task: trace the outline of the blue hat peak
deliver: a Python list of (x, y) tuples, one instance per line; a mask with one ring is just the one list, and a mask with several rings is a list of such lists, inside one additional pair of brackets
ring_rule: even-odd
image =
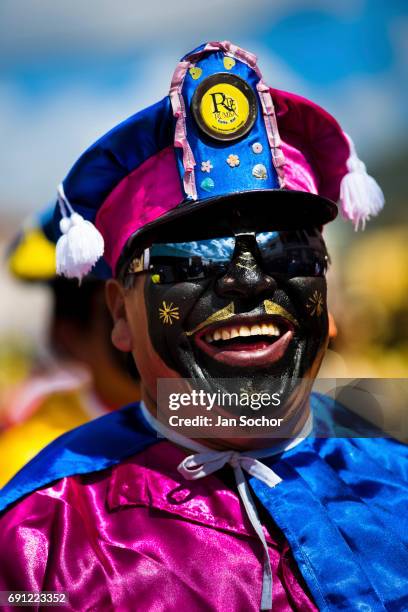
[(283, 163), (273, 104), (269, 88), (264, 82), (257, 66), (256, 56), (227, 41), (205, 43), (184, 56), (174, 72), (170, 90), (170, 98), (176, 122), (175, 133), (175, 144), (178, 167), (187, 199), (200, 200), (228, 195), (239, 192), (280, 188), (281, 167)]

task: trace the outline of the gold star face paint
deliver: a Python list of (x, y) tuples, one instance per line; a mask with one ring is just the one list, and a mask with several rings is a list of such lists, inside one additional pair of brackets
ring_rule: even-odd
[(178, 320), (180, 318), (179, 311), (179, 307), (174, 305), (173, 302), (167, 303), (163, 299), (162, 305), (159, 309), (159, 317), (162, 323), (166, 325), (172, 325), (174, 320)]
[(322, 295), (319, 291), (315, 290), (312, 295), (308, 299), (308, 303), (307, 301), (306, 307), (309, 311), (310, 315), (320, 317), (324, 310), (324, 299)]

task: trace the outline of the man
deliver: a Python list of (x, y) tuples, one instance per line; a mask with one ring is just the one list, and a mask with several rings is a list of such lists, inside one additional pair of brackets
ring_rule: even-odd
[[(348, 435), (362, 423), (344, 416), (342, 408), (323, 396), (309, 396), (328, 341), (325, 271), (329, 260), (320, 231), (323, 224), (333, 219), (341, 190), (343, 212), (358, 225), (382, 207), (381, 193), (334, 119), (311, 102), (265, 86), (253, 55), (227, 42), (205, 44), (181, 60), (174, 74), (169, 98), (128, 119), (92, 146), (75, 165), (59, 190), (62, 236), (57, 246), (57, 266), (62, 274), (82, 277), (102, 254), (117, 276), (107, 284), (107, 300), (114, 319), (112, 338), (116, 347), (133, 355), (142, 379), (143, 401), (66, 434), (45, 450), (3, 491), (0, 527), (0, 590), (58, 590), (68, 609), (157, 610), (259, 610), (301, 610), (330, 609), (403, 610), (408, 605), (406, 527), (403, 509), (407, 499), (403, 473), (406, 448), (392, 440), (311, 437), (311, 406), (314, 413), (313, 428)], [(278, 406), (261, 412), (262, 416), (281, 417), (283, 429), (254, 437), (246, 427), (243, 435), (212, 435), (202, 428), (188, 438), (165, 423), (166, 406), (158, 400), (158, 381), (189, 385), (187, 378), (207, 389), (239, 379), (248, 397), (277, 387)], [(226, 414), (218, 399), (215, 413)], [(168, 438), (158, 442), (156, 431)]]
[[(4, 485), (18, 470), (50, 442), (66, 431), (132, 401), (137, 401), (140, 397), (137, 379), (132, 379), (126, 369), (125, 356), (114, 348), (110, 342), (111, 320), (104, 299), (104, 284), (101, 279), (88, 277), (79, 287), (76, 281), (55, 276), (55, 236), (52, 223), (53, 209), (48, 208), (39, 215), (33, 217), (14, 241), (8, 252), (8, 266), (11, 274), (20, 282), (41, 284), (49, 289), (51, 296), (51, 312), (48, 337), (45, 341), (46, 346), (42, 356), (35, 355), (27, 377), (9, 393), (9, 401), (3, 416), (4, 431), (0, 434), (0, 487)], [(105, 270), (100, 263), (98, 269), (100, 275), (105, 275)]]

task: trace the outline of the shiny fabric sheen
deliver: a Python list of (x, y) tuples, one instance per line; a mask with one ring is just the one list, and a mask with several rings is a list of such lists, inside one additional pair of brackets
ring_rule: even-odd
[(105, 238), (105, 251), (104, 256), (114, 270), (121, 253), (130, 235), (136, 230), (175, 208), (183, 199), (179, 177), (177, 171), (175, 155), (173, 147), (169, 146), (149, 158), (129, 174), (113, 189), (96, 215), (95, 225)]
[[(167, 441), (152, 446), (118, 466), (100, 473), (62, 479), (53, 486), (38, 491), (10, 510), (1, 520), (0, 553), (0, 590), (66, 591), (70, 602), (64, 609), (81, 610), (137, 610), (141, 612), (181, 610), (229, 610), (247, 612), (259, 610), (262, 579), (261, 545), (242, 509), (237, 493), (230, 489), (215, 475), (201, 481), (185, 482), (176, 469), (186, 454)], [(271, 521), (266, 535), (274, 577), (273, 610), (315, 610), (286, 541)]]
[[(247, 610), (255, 609), (260, 592), (261, 558), (259, 541), (235, 511), (237, 499), (233, 483), (228, 488), (215, 475), (195, 482), (193, 490), (175, 470), (176, 457), (169, 453), (155, 463), (150, 452), (165, 445), (157, 440), (135, 404), (79, 427), (54, 442), (20, 472), (0, 493), (0, 510), (11, 507), (0, 519), (0, 589), (32, 588), (36, 585), (52, 585), (61, 588), (68, 574), (73, 587), (85, 592), (84, 582), (89, 578), (89, 585), (109, 583), (111, 589), (103, 596), (97, 587), (86, 591), (86, 609), (93, 609), (92, 596), (108, 608), (117, 592), (131, 588), (132, 569), (122, 573), (127, 559), (133, 569), (134, 551), (127, 548), (129, 521), (136, 530), (135, 514), (123, 514), (126, 508), (148, 513), (149, 519), (164, 518), (165, 529), (156, 539), (152, 521), (136, 516), (145, 526), (144, 536), (155, 550), (184, 562), (194, 553), (208, 555), (208, 563), (197, 562), (200, 569), (193, 582), (184, 577), (192, 591), (204, 594), (210, 607), (182, 606), (183, 609), (213, 609), (218, 586), (225, 588), (223, 576), (231, 574), (230, 580), (236, 585), (236, 570), (252, 577), (252, 583), (240, 583)], [(250, 483), (265, 512), (261, 519), (268, 527), (273, 541), (279, 537), (271, 525), (277, 524), (287, 541), (316, 604), (320, 610), (408, 611), (408, 484), (408, 447), (393, 439), (357, 437), (367, 435), (367, 423), (328, 397), (312, 393), (311, 404), (314, 420), (314, 430), (331, 437), (324, 439), (310, 437), (293, 449), (265, 460), (283, 480), (273, 490), (252, 477)], [(139, 458), (144, 456), (143, 471), (125, 473), (114, 482), (110, 478)], [(172, 538), (173, 523), (179, 540), (172, 543), (179, 550), (167, 551), (165, 538)], [(223, 591), (231, 605), (228, 610), (242, 609), (234, 594)], [(166, 478), (165, 499), (154, 493), (162, 478)], [(204, 537), (188, 527), (189, 522), (193, 525), (205, 524), (206, 533)], [(224, 556), (229, 544), (222, 534), (231, 534), (232, 553)], [(180, 519), (188, 525), (181, 533), (177, 526)], [(302, 584), (293, 571), (290, 583)], [(201, 569), (212, 579), (204, 584)], [(165, 592), (165, 601), (169, 610), (176, 599), (169, 601)], [(116, 515), (131, 518), (116, 523)], [(235, 538), (248, 543), (239, 548)], [(115, 555), (115, 564), (109, 564), (109, 555)], [(307, 609), (303, 603), (293, 609)], [(276, 558), (272, 564), (276, 572)], [(289, 599), (287, 581), (285, 591)]]

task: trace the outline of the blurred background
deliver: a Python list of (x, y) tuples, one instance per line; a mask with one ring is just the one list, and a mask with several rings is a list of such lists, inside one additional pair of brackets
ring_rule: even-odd
[(321, 373), (328, 376), (406, 377), (408, 369), (408, 206), (407, 179), (408, 143), (406, 138), (408, 122), (408, 5), (406, 0), (344, 0), (335, 3), (324, 0), (217, 0), (154, 2), (99, 0), (2, 0), (0, 4), (0, 167), (0, 287), (0, 399), (26, 375), (31, 359), (45, 351), (50, 300), (46, 287), (21, 285), (9, 277), (4, 261), (4, 249), (25, 217), (54, 198), (56, 187), (85, 148), (116, 123), (167, 94), (170, 77), (179, 58), (205, 40), (229, 40), (256, 53), (266, 81), (273, 87), (296, 92), (317, 102), (334, 115), (353, 138), (359, 154), (383, 188), (387, 202), (384, 212), (363, 231), (357, 233), (339, 217), (325, 232), (333, 262), (329, 275), (329, 302), (338, 331)]

